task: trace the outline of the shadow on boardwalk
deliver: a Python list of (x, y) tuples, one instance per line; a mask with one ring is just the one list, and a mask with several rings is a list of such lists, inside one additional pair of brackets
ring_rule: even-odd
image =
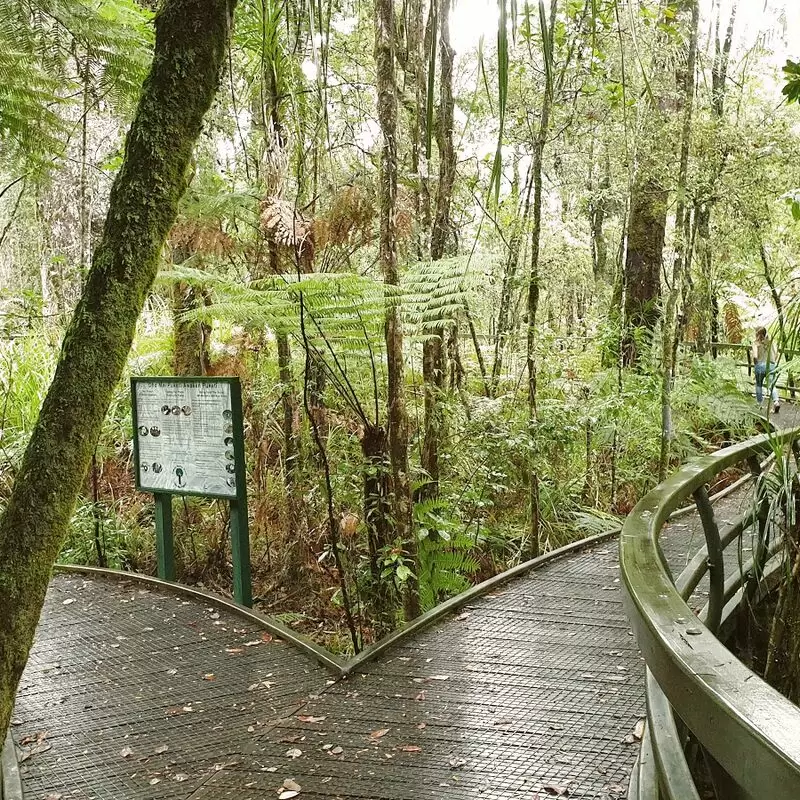
[[(340, 681), (307, 656), (234, 615), (138, 582), (60, 574), (53, 579), (35, 644), (20, 687), (13, 724), (27, 800), (103, 799), (260, 800), (285, 797), (414, 800), (421, 798), (485, 798), (509, 800), (562, 796), (611, 800), (623, 797), (638, 749), (633, 730), (644, 713), (642, 665), (621, 606), (615, 540), (559, 558), (485, 596), (413, 638), (402, 641), (365, 670)], [(676, 558), (686, 548), (679, 540), (697, 535), (692, 517), (675, 526)]]

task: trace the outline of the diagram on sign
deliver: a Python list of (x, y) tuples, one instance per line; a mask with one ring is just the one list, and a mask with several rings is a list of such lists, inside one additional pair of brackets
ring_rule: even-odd
[(140, 488), (146, 491), (212, 495), (227, 497), (236, 497), (236, 461), (231, 389), (228, 381), (205, 381), (199, 380), (171, 381), (133, 380), (138, 460), (137, 465)]

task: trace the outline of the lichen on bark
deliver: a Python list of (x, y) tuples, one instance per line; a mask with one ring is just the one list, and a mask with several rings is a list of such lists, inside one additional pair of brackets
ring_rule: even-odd
[(30, 650), (54, 562), (58, 554), (104, 418), (130, 348), (138, 318), (157, 271), (161, 247), (176, 217), (178, 202), (185, 189), (192, 150), (217, 87), (236, 0), (166, 0), (157, 15), (154, 57), (126, 143), (124, 159), (111, 191), (104, 229), (81, 297), (63, 342), (59, 363), (23, 459), (0, 526), (0, 676), (0, 739), (7, 729), (16, 689)]

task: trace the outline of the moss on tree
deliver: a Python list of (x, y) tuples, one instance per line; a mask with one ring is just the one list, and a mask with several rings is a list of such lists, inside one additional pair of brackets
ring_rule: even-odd
[(65, 337), (57, 369), (30, 440), (0, 527), (0, 735), (7, 729), (16, 689), (31, 647), (54, 561), (58, 554), (104, 418), (130, 349), (138, 318), (157, 271), (161, 247), (176, 217), (178, 202), (185, 189), (192, 150), (217, 87), (236, 0), (165, 0), (156, 18), (155, 56), (128, 136), (123, 164), (112, 188), (104, 229), (84, 290)]

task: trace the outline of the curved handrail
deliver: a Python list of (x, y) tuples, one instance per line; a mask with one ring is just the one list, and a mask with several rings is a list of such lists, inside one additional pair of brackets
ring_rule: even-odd
[[(624, 589), (623, 601), (649, 670), (674, 711), (746, 797), (768, 797), (772, 800), (796, 800), (800, 795), (800, 709), (745, 667), (689, 609), (674, 581), (659, 545), (659, 535), (672, 510), (693, 494), (707, 518), (703, 486), (723, 469), (745, 460), (753, 463), (755, 455), (775, 445), (793, 444), (800, 433), (800, 427), (777, 434), (767, 434), (690, 462), (643, 498), (625, 521), (620, 539), (620, 563)], [(704, 519), (707, 543), (705, 562), (711, 561), (719, 573), (712, 576), (712, 617), (717, 617), (724, 581), (718, 555), (721, 535)], [(682, 584), (697, 577), (697, 561), (690, 563), (691, 578), (684, 573)], [(663, 706), (647, 710), (663, 715)]]

